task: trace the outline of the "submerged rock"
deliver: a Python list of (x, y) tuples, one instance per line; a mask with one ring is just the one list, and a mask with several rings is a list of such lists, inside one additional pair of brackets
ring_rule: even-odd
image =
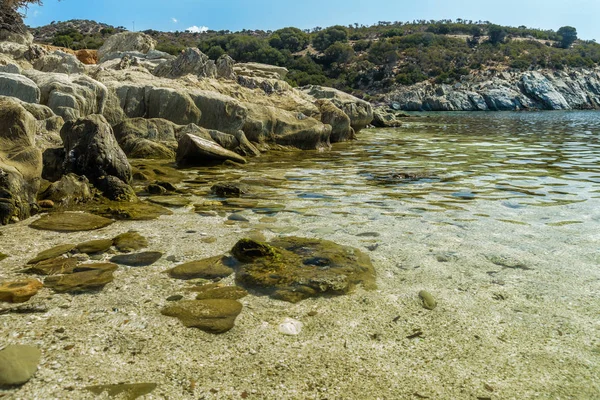
[(31, 379), (37, 370), (41, 356), (41, 352), (37, 347), (25, 345), (9, 345), (0, 351), (0, 386), (22, 385)]
[(239, 155), (222, 147), (213, 141), (190, 134), (184, 134), (179, 138), (176, 160), (179, 166), (194, 166), (203, 165), (230, 160), (238, 163), (245, 164), (246, 160)]
[(244, 286), (279, 299), (291, 302), (297, 302), (306, 298), (324, 295), (335, 295), (346, 294), (358, 284), (362, 284), (367, 289), (375, 289), (375, 272), (368, 256), (357, 249), (340, 245), (325, 240), (288, 237), (274, 240), (268, 243), (245, 239), (240, 240), (231, 251), (233, 255), (240, 263), (235, 279)]
[(138, 253), (118, 255), (111, 258), (110, 261), (114, 263), (135, 267), (148, 266), (153, 264), (160, 259), (164, 254), (160, 252), (141, 252), (143, 253)]
[(146, 238), (141, 235), (137, 232), (133, 231), (128, 232), (124, 233), (117, 236), (113, 239), (113, 243), (118, 250), (124, 252), (129, 252), (139, 250), (148, 246), (148, 242)]
[(194, 327), (210, 333), (218, 334), (226, 332), (233, 328), (236, 318), (240, 313), (242, 309), (242, 304), (235, 300), (225, 299), (205, 299), (203, 300), (195, 300), (181, 301), (163, 308), (161, 312), (164, 315), (176, 317), (187, 327)]
[(76, 246), (73, 244), (63, 244), (65, 245), (60, 245), (43, 251), (39, 253), (32, 259), (27, 262), (27, 264), (35, 264), (42, 261), (58, 257), (67, 253), (73, 250)]
[(99, 229), (107, 226), (113, 223), (115, 221), (99, 216), (87, 213), (66, 212), (62, 213), (54, 213), (43, 216), (29, 225), (32, 228), (42, 230), (48, 230), (62, 232), (68, 232), (87, 231)]
[(223, 256), (215, 256), (207, 259), (185, 263), (175, 267), (167, 271), (169, 275), (173, 278), (186, 280), (191, 279), (201, 278), (205, 279), (224, 278), (232, 274), (233, 270), (225, 264), (227, 257)]
[(55, 275), (47, 277), (44, 282), (44, 286), (51, 288), (58, 293), (79, 293), (89, 291), (96, 291), (101, 289), (108, 283), (113, 281), (113, 273), (119, 266), (109, 263), (101, 264), (88, 264), (80, 265), (74, 268), (72, 273), (61, 275)]
[(44, 260), (32, 265), (23, 271), (27, 273), (42, 275), (51, 275), (72, 273), (79, 261), (75, 258), (56, 257), (51, 259)]
[(22, 303), (27, 301), (36, 294), (43, 285), (41, 282), (36, 279), (27, 279), (25, 280), (0, 282), (0, 301), (12, 303)]
[(50, 200), (57, 204), (64, 206), (68, 206), (74, 204), (83, 203), (91, 199), (92, 195), (88, 179), (84, 176), (79, 176), (70, 172), (69, 174), (65, 175), (58, 181), (53, 183), (39, 195), (39, 199)]
[(237, 300), (242, 298), (248, 295), (248, 292), (244, 289), (240, 287), (236, 286), (220, 286), (220, 284), (208, 284), (200, 286), (193, 287), (188, 290), (197, 293), (196, 300), (211, 299), (226, 299)]
[(79, 252), (89, 254), (101, 253), (106, 251), (113, 245), (113, 240), (109, 239), (100, 239), (98, 240), (93, 240), (78, 244), (76, 248)]
[(109, 397), (113, 398), (117, 397), (121, 399), (134, 400), (152, 392), (158, 385), (154, 383), (136, 383), (130, 384), (122, 383), (120, 384), (94, 385), (86, 387), (85, 389), (97, 395), (101, 395), (106, 392)]
[(239, 197), (244, 194), (249, 194), (250, 190), (249, 186), (245, 184), (237, 182), (219, 182), (211, 187), (211, 192), (216, 195), (220, 197)]

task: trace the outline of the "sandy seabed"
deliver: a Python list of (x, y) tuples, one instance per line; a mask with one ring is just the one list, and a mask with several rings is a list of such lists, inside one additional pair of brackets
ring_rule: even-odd
[[(544, 229), (507, 223), (478, 221), (462, 224), (431, 223), (420, 219), (317, 212), (305, 217), (281, 212), (271, 227), (259, 223), (260, 215), (244, 212), (251, 225), (224, 225), (224, 217), (202, 217), (185, 208), (155, 221), (119, 222), (97, 231), (65, 234), (29, 229), (30, 220), (0, 228), (0, 251), (11, 255), (0, 263), (1, 280), (23, 277), (17, 271), (38, 252), (56, 245), (114, 236), (133, 229), (149, 238), (148, 250), (165, 252), (163, 257), (152, 266), (137, 268), (119, 267), (114, 281), (97, 294), (55, 294), (45, 287), (25, 305), (45, 309), (42, 313), (0, 315), (0, 344), (30, 344), (43, 350), (42, 360), (34, 377), (20, 388), (0, 391), (0, 396), (9, 399), (77, 399), (108, 398), (107, 394), (96, 396), (83, 388), (90, 385), (151, 382), (159, 385), (146, 399), (600, 399), (600, 282), (598, 234), (589, 234), (585, 243), (560, 239), (569, 237), (569, 231), (590, 228), (598, 223), (592, 219), (579, 225)], [(168, 297), (179, 293), (192, 300), (193, 294), (184, 290), (190, 283), (169, 278), (163, 271), (179, 263), (224, 253), (257, 225), (270, 239), (283, 229), (296, 230), (292, 235), (324, 238), (363, 249), (376, 242), (379, 246), (369, 254), (377, 272), (378, 291), (359, 289), (347, 296), (311, 299), (294, 304), (251, 295), (241, 299), (244, 308), (232, 330), (219, 336), (184, 327), (178, 320), (159, 314)], [(507, 268), (489, 262), (489, 254), (517, 258), (531, 270)], [(281, 335), (277, 326), (288, 317), (303, 322), (303, 329), (298, 336)], [(424, 309), (417, 293), (426, 288), (439, 302), (435, 310)], [(379, 232), (378, 238), (357, 237), (361, 232)], [(200, 239), (214, 236), (217, 241), (208, 245)], [(516, 238), (528, 238), (532, 241), (515, 243)]]

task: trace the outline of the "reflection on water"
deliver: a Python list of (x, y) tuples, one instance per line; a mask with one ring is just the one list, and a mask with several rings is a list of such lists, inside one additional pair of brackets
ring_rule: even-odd
[[(279, 178), (261, 195), (282, 201), (290, 208), (298, 207), (340, 211), (350, 207), (353, 212), (375, 208), (405, 216), (427, 217), (431, 213), (444, 212), (444, 216), (457, 221), (474, 220), (490, 216), (500, 221), (528, 224), (544, 215), (550, 227), (578, 223), (580, 208), (571, 215), (562, 213), (559, 220), (552, 219), (552, 211), (522, 212), (537, 207), (566, 207), (598, 198), (600, 191), (600, 112), (541, 112), (537, 113), (478, 113), (438, 114), (407, 119), (403, 127), (395, 129), (364, 130), (359, 141), (334, 145), (331, 152), (274, 153), (255, 159), (244, 174), (232, 173), (250, 182), (261, 183), (259, 178)], [(231, 176), (232, 171), (212, 170), (214, 174)]]

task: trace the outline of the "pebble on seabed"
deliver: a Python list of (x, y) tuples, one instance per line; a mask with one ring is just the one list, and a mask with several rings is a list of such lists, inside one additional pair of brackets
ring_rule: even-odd
[(301, 331), (303, 326), (302, 322), (299, 321), (291, 318), (286, 318), (283, 323), (279, 324), (278, 329), (280, 333), (287, 335), (298, 335)]

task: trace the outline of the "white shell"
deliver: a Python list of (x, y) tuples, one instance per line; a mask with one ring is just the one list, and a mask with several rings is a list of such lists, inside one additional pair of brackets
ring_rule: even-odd
[(286, 318), (283, 323), (279, 324), (278, 329), (280, 333), (287, 335), (298, 335), (301, 331), (303, 326), (302, 322), (290, 318)]

